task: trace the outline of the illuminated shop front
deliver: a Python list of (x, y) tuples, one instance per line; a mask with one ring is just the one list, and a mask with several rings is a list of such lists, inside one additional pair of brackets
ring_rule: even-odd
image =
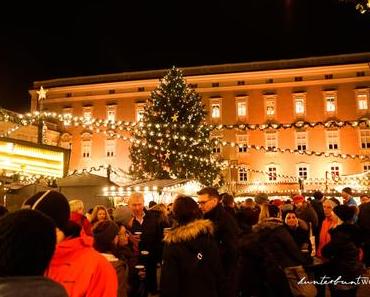
[(59, 147), (37, 144), (29, 142), (7, 138), (0, 138), (0, 176), (11, 176), (16, 174), (20, 176), (29, 177), (36, 177), (61, 178), (67, 174), (70, 151)]

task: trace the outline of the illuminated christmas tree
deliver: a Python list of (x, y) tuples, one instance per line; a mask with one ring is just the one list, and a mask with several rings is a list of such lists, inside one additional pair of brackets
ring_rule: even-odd
[(215, 146), (210, 139), (210, 128), (204, 125), (206, 110), (201, 101), (201, 96), (186, 84), (181, 71), (173, 67), (161, 81), (159, 85), (152, 93), (145, 105), (144, 113), (133, 136), (136, 141), (130, 146), (130, 156), (132, 163), (130, 174), (137, 179), (153, 179), (184, 178), (195, 179), (205, 185), (217, 185), (221, 181), (219, 164), (212, 155)]

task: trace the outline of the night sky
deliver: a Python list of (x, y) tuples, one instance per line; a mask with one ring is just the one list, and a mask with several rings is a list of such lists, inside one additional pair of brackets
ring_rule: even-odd
[(36, 1), (14, 2), (9, 7), (1, 9), (0, 28), (0, 107), (22, 112), (29, 110), (29, 97), (28, 93), (33, 81), (84, 75), (91, 75), (141, 70), (169, 68), (174, 65), (179, 67), (281, 59), (363, 52), (370, 51), (370, 13), (363, 15), (354, 9), (354, 5), (332, 0), (230, 0), (144, 1), (140, 0), (130, 1), (98, 1), (64, 0), (42, 5)]

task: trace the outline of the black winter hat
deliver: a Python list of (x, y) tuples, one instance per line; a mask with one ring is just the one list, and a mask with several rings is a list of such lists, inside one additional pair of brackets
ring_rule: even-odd
[(67, 226), (70, 216), (70, 207), (68, 201), (63, 194), (56, 191), (49, 190), (45, 192), (46, 191), (39, 192), (34, 195), (25, 201), (22, 208), (29, 208), (37, 210), (45, 214), (51, 218), (60, 230), (64, 231)]
[(93, 233), (95, 241), (100, 245), (108, 245), (112, 243), (115, 237), (116, 236), (117, 236), (119, 232), (119, 228), (117, 224), (113, 221), (109, 220), (105, 220), (98, 223), (96, 225), (93, 229)]
[(335, 207), (334, 207), (333, 211), (338, 217), (338, 218), (344, 222), (352, 220), (355, 214), (356, 210), (354, 207), (346, 205), (339, 205)]

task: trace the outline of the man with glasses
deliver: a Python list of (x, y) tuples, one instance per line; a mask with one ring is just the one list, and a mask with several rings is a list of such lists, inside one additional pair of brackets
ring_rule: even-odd
[(198, 192), (198, 203), (200, 208), (203, 213), (205, 219), (209, 219), (214, 223), (215, 229), (214, 236), (217, 242), (221, 258), (225, 280), (226, 292), (228, 292), (228, 296), (236, 296), (236, 279), (235, 273), (237, 262), (237, 244), (239, 228), (235, 220), (222, 206), (220, 202), (220, 196), (216, 188), (206, 187)]

